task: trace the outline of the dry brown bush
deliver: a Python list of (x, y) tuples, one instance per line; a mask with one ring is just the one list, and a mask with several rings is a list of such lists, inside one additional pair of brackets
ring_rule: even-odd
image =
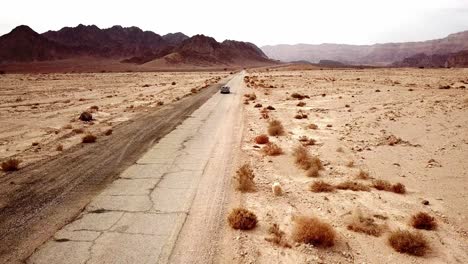
[(320, 169), (315, 165), (313, 165), (307, 170), (306, 175), (309, 177), (314, 177), (314, 178), (319, 176), (319, 173)]
[(356, 176), (357, 179), (366, 180), (367, 180), (371, 178), (368, 172), (365, 171), (361, 169), (357, 175)]
[(257, 223), (257, 219), (256, 215), (252, 212), (246, 209), (242, 208), (236, 208), (231, 211), (231, 212), (228, 217), (228, 221), (230, 226), (235, 229), (245, 230), (249, 230), (255, 228)]
[(58, 146), (57, 144), (56, 151), (63, 151), (63, 146), (64, 145), (60, 144)]
[(236, 172), (236, 179), (238, 183), (237, 189), (243, 192), (249, 191), (253, 190), (254, 186), (255, 185), (253, 180), (255, 176), (251, 167), (249, 164), (243, 164)]
[(306, 105), (306, 103), (302, 101), (297, 104), (298, 107), (302, 107)]
[(171, 85), (176, 85), (176, 82), (172, 82)]
[(90, 107), (90, 110), (97, 111), (99, 110), (99, 107), (96, 105), (94, 105)]
[(312, 123), (313, 124), (310, 124), (306, 127), (309, 129), (313, 129), (314, 130), (318, 129), (318, 126), (317, 125)]
[(352, 214), (348, 221), (348, 225), (347, 226), (348, 229), (353, 231), (363, 233), (374, 236), (378, 237), (379, 236), (383, 233), (384, 229), (385, 228), (381, 225), (376, 224), (373, 218), (363, 215), (359, 210), (355, 210)]
[(268, 133), (271, 136), (279, 136), (284, 135), (285, 131), (283, 126), (281, 122), (278, 120), (273, 120), (269, 122)]
[(65, 125), (61, 128), (66, 129), (72, 129), (72, 125), (70, 124), (66, 124), (68, 125)]
[(295, 99), (302, 100), (306, 97), (305, 96), (301, 94), (294, 92), (296, 93), (291, 94), (291, 97)]
[(280, 229), (278, 224), (274, 223), (275, 224), (271, 225), (268, 231), (271, 236), (272, 237), (265, 238), (266, 241), (270, 242), (282, 247), (291, 248), (291, 246), (285, 237), (285, 233), (281, 230)]
[(337, 185), (336, 186), (337, 189), (343, 190), (362, 191), (370, 191), (370, 187), (361, 183), (352, 181), (346, 181), (341, 183), (340, 183)]
[(296, 216), (294, 219), (294, 224), (292, 236), (294, 241), (302, 243), (311, 244), (317, 247), (332, 247), (335, 243), (336, 234), (332, 226), (327, 223), (323, 222), (317, 218), (312, 217), (300, 216)]
[(274, 143), (269, 142), (263, 147), (263, 151), (266, 155), (271, 156), (277, 156), (283, 154), (283, 150), (279, 146)]
[(433, 230), (437, 228), (437, 223), (435, 218), (424, 212), (420, 212), (417, 214), (412, 216), (411, 220), (411, 224), (414, 228), (428, 230)]
[(428, 242), (422, 234), (418, 232), (412, 232), (405, 230), (399, 230), (391, 232), (388, 240), (390, 245), (398, 252), (418, 256), (422, 256), (426, 254), (429, 249)]
[(393, 185), (392, 184), (391, 190), (392, 192), (400, 194), (404, 194), (406, 193), (406, 189), (405, 185), (404, 185), (401, 183), (397, 183)]
[(269, 143), (269, 137), (265, 134), (261, 134), (263, 135), (260, 135), (256, 137), (255, 138), (255, 142), (258, 144), (265, 144)]
[(312, 167), (315, 167), (320, 170), (324, 168), (319, 158), (314, 156), (310, 155), (308, 151), (304, 146), (300, 145), (293, 150), (293, 154), (295, 158), (295, 162), (301, 169), (308, 170)]
[(349, 161), (346, 165), (346, 166), (352, 168), (350, 167), (354, 167), (354, 161)]
[(16, 171), (19, 169), (19, 165), (22, 161), (20, 159), (14, 158), (9, 158), (1, 163), (1, 167), (3, 171), (7, 172), (12, 171)]
[(313, 192), (333, 192), (335, 189), (336, 188), (332, 185), (323, 181), (315, 181), (314, 183), (310, 185), (310, 190)]
[(113, 130), (111, 129), (107, 129), (104, 134), (107, 136), (111, 135), (113, 132)]
[(389, 181), (378, 179), (373, 182), (373, 187), (378, 190), (383, 190), (387, 191), (391, 189), (391, 185)]
[(93, 119), (92, 114), (86, 111), (82, 113), (81, 113), (79, 117), (80, 120), (83, 121), (91, 121)]
[(199, 91), (195, 88), (193, 88), (189, 91), (193, 94), (194, 94), (198, 92)]
[(89, 134), (85, 135), (82, 139), (82, 143), (92, 143), (96, 142), (97, 137), (91, 134)]
[(262, 104), (258, 103), (254, 105), (254, 108), (261, 108), (262, 106)]

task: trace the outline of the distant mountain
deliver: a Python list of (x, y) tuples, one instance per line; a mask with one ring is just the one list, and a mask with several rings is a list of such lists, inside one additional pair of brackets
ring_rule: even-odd
[(27, 26), (19, 26), (9, 33), (0, 37), (0, 62), (18, 62), (41, 61), (61, 59), (66, 58), (73, 54), (75, 52), (68, 47), (52, 41), (37, 33)]
[(200, 66), (215, 65), (250, 65), (260, 63), (275, 63), (268, 58), (258, 47), (251, 43), (228, 40), (221, 43), (217, 42), (214, 38), (202, 35), (196, 35), (185, 40), (173, 49), (166, 50), (166, 52), (138, 58), (132, 58), (126, 62), (134, 62), (147, 63), (154, 60), (161, 59), (160, 63), (171, 64), (191, 64)]
[(106, 29), (101, 29), (94, 25), (86, 26), (81, 24), (76, 27), (65, 27), (58, 31), (49, 31), (42, 34), (45, 37), (63, 45), (75, 48), (79, 48), (86, 51), (89, 55), (107, 57), (119, 57), (123, 58), (129, 56), (142, 55), (149, 52), (154, 52), (162, 49), (170, 45), (159, 35), (150, 31), (144, 31), (136, 27), (124, 28), (120, 26), (116, 26)]
[(220, 43), (213, 38), (202, 35), (197, 35), (190, 38), (182, 33), (173, 33), (162, 36), (150, 31), (144, 31), (136, 27), (127, 27), (115, 26), (105, 29), (101, 29), (94, 25), (87, 26), (81, 24), (76, 27), (65, 27), (57, 31), (48, 31), (42, 34), (37, 33), (27, 26), (16, 27), (12, 32), (0, 37), (0, 63), (51, 61), (63, 59), (84, 58), (110, 59), (132, 64), (140, 65), (156, 60), (162, 60), (164, 65), (174, 67), (180, 64), (189, 64), (199, 66), (226, 65), (239, 65), (275, 63), (269, 59), (258, 47), (251, 43), (228, 40)]
[(393, 63), (418, 54), (423, 53), (427, 55), (455, 53), (464, 50), (468, 50), (468, 31), (452, 34), (445, 38), (420, 42), (392, 43), (369, 45), (353, 45), (331, 44), (310, 45), (310, 44), (285, 45), (265, 46), (261, 48), (269, 58), (285, 61), (293, 61), (306, 60), (315, 63), (321, 60), (329, 60), (338, 61), (347, 64), (389, 65)]
[(401, 61), (393, 63), (392, 66), (401, 67), (468, 67), (468, 50), (457, 52), (456, 53), (440, 54), (427, 55), (423, 53), (417, 54), (413, 56), (406, 58)]
[(176, 32), (178, 33), (170, 33), (163, 36), (163, 38), (169, 45), (174, 46), (180, 45), (183, 41), (189, 38), (188, 36), (180, 32)]

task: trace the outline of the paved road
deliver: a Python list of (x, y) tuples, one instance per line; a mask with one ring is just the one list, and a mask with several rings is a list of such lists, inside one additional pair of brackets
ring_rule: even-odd
[(241, 133), (242, 102), (240, 90), (242, 86), (243, 73), (239, 73), (228, 84), (234, 92), (228, 95), (216, 94), (174, 130), (165, 136), (137, 161), (120, 175), (118, 179), (93, 199), (76, 219), (58, 231), (52, 238), (37, 249), (26, 262), (30, 263), (210, 263), (216, 252), (216, 242), (225, 219), (223, 209), (225, 201), (225, 192), (231, 179), (232, 161), (240, 141)]

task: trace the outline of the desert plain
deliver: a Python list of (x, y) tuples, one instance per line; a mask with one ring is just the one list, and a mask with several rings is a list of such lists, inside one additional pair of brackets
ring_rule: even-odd
[[(187, 256), (200, 260), (195, 242), (208, 249), (203, 255), (212, 263), (468, 263), (468, 169), (466, 161), (468, 157), (468, 69), (321, 68), (313, 66), (296, 65), (280, 66), (255, 68), (233, 73), (221, 71), (213, 72), (27, 74), (0, 74), (0, 159), (17, 158), (21, 160), (19, 171), (57, 157), (68, 150), (80, 146), (84, 135), (93, 134), (100, 138), (113, 137), (112, 130), (148, 113), (160, 111), (176, 103), (183, 104), (188, 97), (195, 96), (208, 86), (225, 84), (233, 75), (242, 79), (229, 96), (235, 97), (230, 101), (229, 115), (239, 117), (239, 128), (234, 131), (220, 130), (215, 134), (229, 142), (220, 146), (230, 148), (227, 167), (209, 172), (194, 199), (209, 197), (210, 179), (225, 179), (228, 185), (216, 184), (215, 188), (225, 188), (217, 198), (222, 214), (195, 220), (196, 233), (188, 231), (182, 243), (189, 243), (194, 251), (185, 252)], [(326, 245), (302, 242), (297, 235), (297, 221), (304, 216), (318, 219), (333, 229), (333, 242)], [(395, 251), (389, 243), (389, 235), (396, 229), (419, 233), (428, 244), (422, 257)], [(258, 221), (252, 230), (234, 230), (226, 219), (231, 209), (239, 207), (246, 208), (256, 215)], [(436, 226), (430, 230), (418, 230), (411, 225), (411, 218), (421, 211), (432, 216)], [(250, 167), (253, 178), (249, 190), (239, 190), (238, 172), (243, 165)], [(16, 172), (1, 172), (2, 186), (35, 185), (15, 178)], [(73, 220), (80, 212), (76, 207), (77, 213), (53, 224), (51, 234)], [(91, 112), (95, 120), (84, 122), (78, 118), (83, 111)], [(279, 121), (282, 130), (272, 133), (270, 127), (273, 120)], [(199, 239), (217, 227), (216, 235), (209, 241)], [(194, 207), (188, 214), (187, 227), (191, 225), (190, 215), (196, 215), (201, 211)], [(5, 196), (0, 204), (2, 210), (8, 207), (9, 198)], [(174, 248), (177, 253), (184, 249), (176, 240)], [(31, 247), (20, 256), (29, 256), (34, 251)], [(307, 163), (312, 159), (321, 163), (313, 166)], [(105, 188), (111, 181), (102, 185), (94, 195)], [(271, 186), (279, 186), (280, 192), (273, 191)], [(329, 187), (314, 189), (314, 184)], [(79, 204), (84, 207), (90, 198)], [(8, 187), (13, 194), (16, 187)], [(300, 151), (304, 157), (298, 161)]]

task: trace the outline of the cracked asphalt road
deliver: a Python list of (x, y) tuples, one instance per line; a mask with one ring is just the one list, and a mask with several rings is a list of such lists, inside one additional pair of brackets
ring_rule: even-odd
[(233, 92), (229, 95), (215, 94), (181, 124), (148, 150), (137, 162), (121, 173), (117, 179), (99, 194), (95, 196), (78, 217), (55, 233), (51, 239), (43, 244), (27, 259), (28, 263), (211, 263), (215, 257), (220, 227), (224, 222), (223, 212), (233, 159), (241, 138), (242, 113), (241, 96), (243, 73), (239, 73), (228, 84)]

